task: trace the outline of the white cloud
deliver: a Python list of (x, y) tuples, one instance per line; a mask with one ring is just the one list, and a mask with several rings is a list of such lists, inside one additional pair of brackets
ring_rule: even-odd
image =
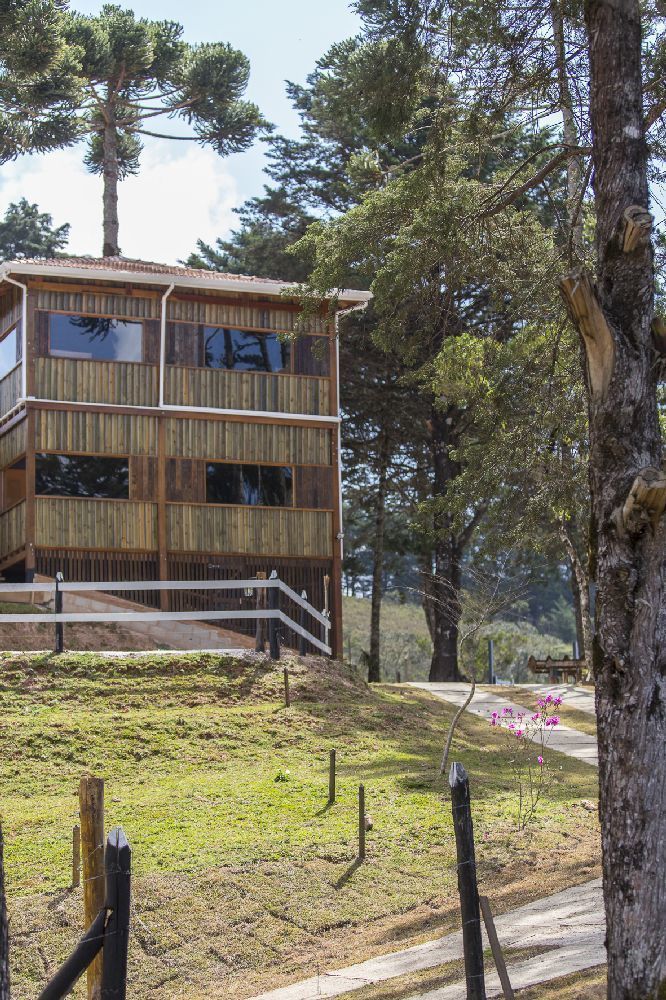
[[(228, 233), (238, 221), (232, 210), (241, 200), (235, 180), (226, 163), (211, 150), (189, 144), (177, 147), (175, 142), (148, 140), (142, 156), (140, 174), (122, 181), (119, 188), (120, 243), (123, 255), (168, 263), (183, 259), (195, 248), (196, 239), (200, 237), (209, 242)], [(74, 254), (101, 254), (102, 180), (88, 173), (82, 163), (83, 149), (79, 147), (37, 156), (24, 157), (0, 168), (0, 212), (4, 213), (7, 204), (24, 196), (52, 215), (55, 224), (71, 223), (68, 251)]]

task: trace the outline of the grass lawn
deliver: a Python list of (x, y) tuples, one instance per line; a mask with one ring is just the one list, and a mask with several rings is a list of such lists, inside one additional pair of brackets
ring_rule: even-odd
[[(282, 666), (252, 654), (240, 660), (216, 655), (133, 655), (121, 659), (74, 653), (58, 657), (25, 654), (0, 658), (0, 797), (11, 926), (14, 1000), (32, 999), (81, 934), (82, 892), (69, 890), (72, 825), (77, 822), (77, 786), (86, 770), (105, 777), (107, 826), (123, 824), (133, 847), (134, 915), (130, 954), (132, 998), (249, 997), (265, 989), (434, 937), (458, 926), (455, 856), (447, 789), (436, 769), (453, 708), (415, 688), (368, 687), (345, 667), (315, 658), (290, 661), (292, 708), (282, 706)], [(454, 745), (454, 758), (464, 763), (471, 777), (480, 883), (497, 913), (600, 874), (597, 817), (585, 805), (598, 794), (596, 769), (563, 756), (556, 767), (557, 779), (534, 825), (524, 834), (515, 833), (516, 796), (504, 743), (485, 721), (466, 715)], [(374, 824), (367, 837), (367, 863), (355, 866), (358, 781), (365, 782), (367, 807)], [(327, 761), (330, 746), (338, 749), (338, 800), (327, 809)]]

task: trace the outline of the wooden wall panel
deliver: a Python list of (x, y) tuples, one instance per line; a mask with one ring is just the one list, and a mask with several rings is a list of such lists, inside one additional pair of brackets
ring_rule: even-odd
[(317, 428), (219, 420), (203, 420), (183, 418), (166, 418), (166, 451), (168, 456), (246, 462), (267, 462), (271, 463), (329, 465), (331, 461), (331, 430)]
[(295, 505), (300, 508), (310, 508), (332, 510), (337, 505), (338, 499), (335, 490), (333, 471), (331, 467), (297, 467), (295, 469)]
[(158, 367), (137, 363), (77, 360), (71, 359), (37, 357), (35, 361), (36, 394), (38, 398), (82, 402), (95, 402), (119, 405), (158, 406)]
[[(113, 552), (105, 551), (97, 552), (88, 550), (48, 548), (37, 548), (35, 555), (36, 572), (54, 579), (57, 572), (62, 572), (66, 581), (77, 581), (81, 582), (123, 580), (154, 580), (159, 579), (158, 561), (155, 552), (143, 551)], [(128, 600), (135, 600), (139, 603), (154, 607), (159, 606), (159, 593), (154, 591), (124, 591), (119, 596)]]
[(157, 457), (139, 456), (130, 456), (129, 466), (130, 478), (130, 500), (154, 500), (157, 495)]
[(37, 497), (35, 501), (36, 512), (35, 541), (36, 546), (93, 548), (98, 549), (155, 549), (157, 545), (157, 505), (152, 503), (71, 498)]
[(294, 357), (294, 364), (293, 369), (296, 374), (313, 376), (330, 377), (330, 343), (327, 338), (308, 336), (303, 335), (296, 338), (292, 345), (292, 349)]
[(167, 301), (167, 319), (176, 321), (200, 323), (207, 325), (294, 332), (298, 329), (315, 334), (326, 334), (332, 325), (332, 319), (326, 315), (310, 316), (299, 322), (299, 311), (276, 308), (269, 301), (265, 304), (251, 303), (240, 297), (237, 302), (220, 302), (204, 297), (194, 299), (190, 297), (178, 298), (175, 293)]
[(26, 447), (26, 436), (27, 422), (24, 418), (20, 423), (16, 424), (4, 433), (0, 433), (0, 468), (13, 464), (19, 457), (25, 453)]
[(7, 413), (15, 406), (21, 395), (22, 366), (20, 363), (0, 381), (0, 415)]
[(125, 318), (151, 318), (159, 320), (161, 302), (157, 295), (143, 297), (138, 294), (127, 295), (122, 293), (116, 294), (108, 289), (91, 287), (90, 290), (82, 291), (79, 285), (75, 290), (64, 285), (61, 290), (38, 288), (36, 292), (36, 303), (37, 309), (83, 314), (107, 315)]
[(206, 462), (184, 459), (167, 459), (166, 468), (166, 492), (168, 501), (202, 503), (206, 501)]
[(138, 415), (69, 410), (37, 410), (36, 415), (36, 451), (73, 452), (124, 455), (155, 455), (157, 451), (157, 417)]
[(0, 297), (0, 336), (20, 320), (22, 312), (22, 294), (20, 290), (13, 286), (9, 287), (5, 286), (5, 290)]
[(26, 504), (23, 502), (16, 505), (0, 515), (0, 558), (8, 555), (22, 548), (25, 543), (26, 536), (25, 531), (25, 512)]
[(183, 368), (167, 366), (165, 380), (165, 402), (176, 405), (208, 407), (219, 409), (236, 409), (280, 412), (313, 415), (328, 415), (330, 411), (330, 386), (328, 380), (317, 378), (309, 378), (292, 375), (229, 371), (216, 369)]
[(171, 551), (250, 553), (261, 553), (266, 555), (327, 557), (332, 556), (332, 522), (330, 513), (319, 511), (302, 511), (289, 508), (261, 508), (206, 505), (170, 504), (167, 508), (168, 546)]

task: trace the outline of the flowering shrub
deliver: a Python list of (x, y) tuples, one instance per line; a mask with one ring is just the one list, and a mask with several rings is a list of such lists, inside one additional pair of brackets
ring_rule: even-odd
[(539, 801), (552, 780), (552, 773), (546, 761), (545, 753), (551, 734), (560, 722), (559, 716), (552, 712), (562, 704), (562, 697), (550, 694), (537, 698), (535, 712), (516, 712), (509, 706), (493, 712), (490, 719), (491, 726), (499, 728), (505, 734), (511, 754), (511, 763), (518, 790), (518, 828), (522, 831), (535, 815)]

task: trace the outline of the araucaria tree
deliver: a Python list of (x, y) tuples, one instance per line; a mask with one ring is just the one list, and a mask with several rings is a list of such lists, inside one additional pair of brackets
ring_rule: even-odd
[[(87, 139), (86, 163), (90, 170), (103, 176), (103, 255), (119, 255), (118, 181), (138, 170), (144, 136), (196, 142), (212, 147), (220, 156), (247, 149), (259, 131), (267, 127), (256, 105), (243, 100), (249, 77), (249, 63), (244, 54), (225, 43), (190, 45), (182, 39), (182, 26), (174, 22), (137, 19), (132, 11), (106, 4), (98, 16), (69, 15), (64, 34), (76, 61), (71, 73), (78, 87), (78, 98), (73, 109), (79, 137)], [(166, 119), (176, 119), (186, 127), (184, 135), (173, 132), (160, 124)]]

